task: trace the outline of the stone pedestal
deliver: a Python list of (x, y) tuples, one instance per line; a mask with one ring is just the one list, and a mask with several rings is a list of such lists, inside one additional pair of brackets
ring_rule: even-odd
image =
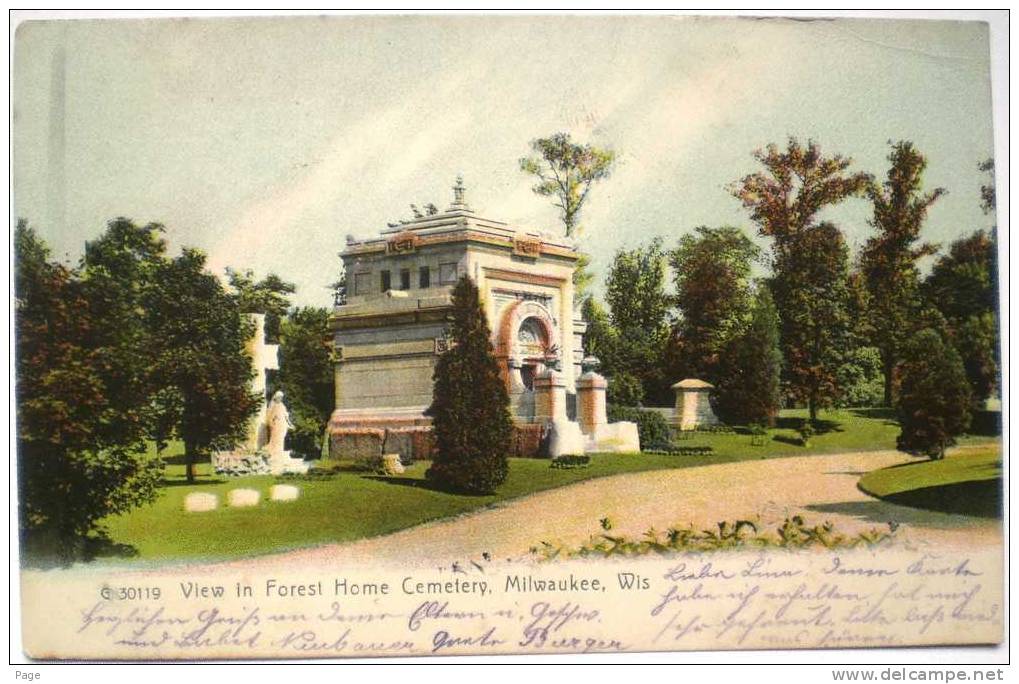
[(577, 455), (585, 453), (585, 439), (578, 424), (564, 418), (559, 420), (555, 420), (550, 423), (545, 455), (553, 459), (565, 455)]
[(566, 384), (561, 374), (551, 368), (547, 368), (534, 379), (534, 416), (535, 422), (543, 422), (548, 423), (560, 421), (568, 422), (566, 403)]
[(714, 386), (704, 381), (690, 378), (675, 383), (672, 387), (676, 394), (675, 410), (673, 420), (673, 426), (682, 431), (694, 430), (702, 426), (711, 426), (720, 424), (711, 407), (709, 399), (710, 393)]
[(614, 453), (640, 453), (639, 429), (636, 423), (621, 421), (599, 425), (588, 437), (586, 451)]
[(604, 377), (590, 370), (582, 375), (577, 382), (577, 420), (584, 435), (590, 435), (596, 432), (599, 426), (607, 424), (606, 401), (606, 394), (607, 382)]

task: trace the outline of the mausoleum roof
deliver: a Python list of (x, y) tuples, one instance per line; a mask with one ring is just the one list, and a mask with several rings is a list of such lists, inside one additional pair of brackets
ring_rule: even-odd
[(430, 214), (420, 214), (410, 219), (390, 224), (375, 236), (363, 239), (348, 236), (344, 254), (368, 253), (384, 248), (387, 242), (401, 235), (406, 235), (425, 243), (446, 241), (442, 237), (453, 237), (457, 233), (467, 233), (486, 241), (491, 240), (511, 244), (516, 240), (540, 240), (544, 251), (561, 255), (575, 253), (576, 245), (571, 238), (513, 225), (506, 222), (479, 216), (466, 202), (462, 179), (458, 178), (454, 190), (454, 201), (445, 210)]

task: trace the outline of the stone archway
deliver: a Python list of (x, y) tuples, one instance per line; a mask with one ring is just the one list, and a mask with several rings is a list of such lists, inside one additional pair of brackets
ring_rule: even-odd
[[(558, 339), (554, 319), (542, 303), (526, 300), (519, 300), (509, 305), (501, 317), (495, 341), (496, 353), (508, 388), (511, 392), (521, 387), (514, 387), (518, 381), (527, 389), (531, 390), (531, 385), (527, 381), (540, 371), (549, 350), (555, 348)], [(510, 360), (516, 362), (515, 367), (520, 369), (520, 378), (511, 377), (510, 368)]]

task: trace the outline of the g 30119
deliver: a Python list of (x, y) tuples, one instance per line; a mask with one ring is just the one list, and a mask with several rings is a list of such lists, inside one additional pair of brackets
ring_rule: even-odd
[(107, 585), (103, 585), (99, 591), (101, 597), (105, 600), (113, 601), (150, 600), (157, 600), (161, 598), (161, 590), (159, 587), (139, 586), (134, 586), (116, 587)]

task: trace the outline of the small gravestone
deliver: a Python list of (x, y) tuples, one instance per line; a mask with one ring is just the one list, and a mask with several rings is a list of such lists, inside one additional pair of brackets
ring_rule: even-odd
[(382, 470), (385, 475), (396, 475), (405, 473), (405, 469), (401, 462), (399, 454), (394, 453), (392, 454), (384, 454), (382, 457)]
[(186, 495), (184, 502), (185, 511), (190, 512), (204, 512), (214, 510), (218, 507), (218, 497), (213, 494), (202, 492), (193, 492)]
[(229, 507), (249, 507), (258, 505), (260, 498), (260, 493), (256, 490), (239, 488), (230, 490), (227, 495), (227, 502)]
[(299, 488), (292, 485), (274, 485), (270, 488), (269, 497), (271, 501), (293, 501), (297, 499), (299, 495)]

